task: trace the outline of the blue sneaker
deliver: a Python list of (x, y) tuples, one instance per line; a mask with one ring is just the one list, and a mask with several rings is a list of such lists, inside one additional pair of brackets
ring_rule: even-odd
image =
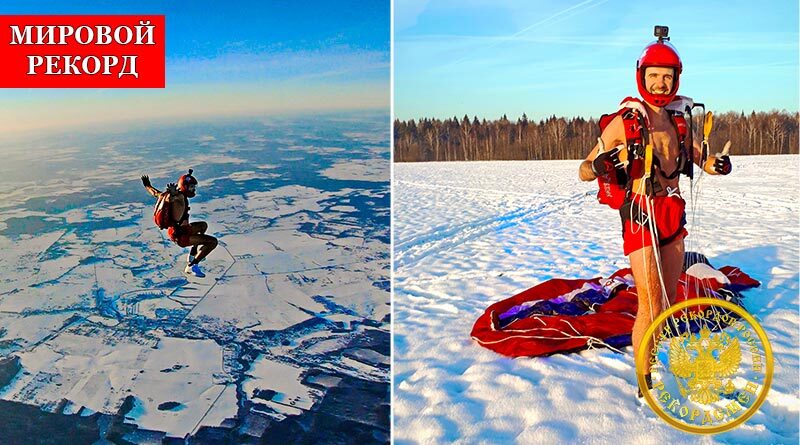
[(187, 274), (192, 275), (196, 277), (201, 278), (205, 277), (205, 275), (197, 264), (193, 264), (195, 265), (187, 265), (184, 271)]

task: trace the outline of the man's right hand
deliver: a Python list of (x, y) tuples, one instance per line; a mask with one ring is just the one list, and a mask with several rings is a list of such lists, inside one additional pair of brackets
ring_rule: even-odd
[(152, 186), (148, 175), (142, 175), (141, 178), (143, 184), (145, 188), (148, 188)]
[(620, 145), (611, 150), (599, 154), (592, 162), (592, 170), (596, 177), (604, 176), (616, 169), (622, 170), (624, 168), (624, 164), (619, 160), (619, 154), (621, 150)]

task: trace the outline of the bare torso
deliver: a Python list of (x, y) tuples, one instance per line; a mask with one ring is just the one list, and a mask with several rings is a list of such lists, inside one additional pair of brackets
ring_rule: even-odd
[[(660, 169), (656, 168), (654, 174), (661, 186), (658, 195), (667, 195), (667, 186), (672, 190), (678, 190), (679, 176), (669, 179), (665, 177), (660, 172), (670, 175), (678, 168), (679, 163), (680, 149), (677, 132), (668, 111), (664, 109), (653, 109), (647, 106), (649, 129), (649, 142), (653, 148), (653, 156), (657, 158)], [(607, 150), (620, 145), (627, 145), (622, 117), (617, 115), (604, 130), (601, 137)], [(586, 160), (591, 162), (597, 155), (597, 145), (588, 155)], [(619, 154), (620, 160), (624, 162), (628, 157), (627, 149), (622, 149)], [(584, 175), (584, 180), (594, 179), (594, 175), (589, 172)], [(691, 140), (686, 140), (687, 145), (691, 147)]]
[[(183, 194), (179, 193), (170, 197), (172, 217), (174, 221), (180, 221), (181, 218), (186, 210), (187, 202)], [(181, 221), (184, 225), (188, 224), (188, 220), (186, 221)]]
[(679, 180), (679, 176), (669, 180), (660, 173), (662, 172), (667, 175), (672, 174), (678, 167), (678, 162), (680, 154), (680, 150), (677, 132), (673, 124), (669, 114), (665, 109), (661, 109), (659, 114), (648, 108), (648, 115), (650, 126), (650, 142), (653, 148), (653, 155), (659, 160), (660, 172), (657, 168), (654, 174), (661, 185), (662, 192), (658, 194), (666, 194), (667, 186), (678, 191)]

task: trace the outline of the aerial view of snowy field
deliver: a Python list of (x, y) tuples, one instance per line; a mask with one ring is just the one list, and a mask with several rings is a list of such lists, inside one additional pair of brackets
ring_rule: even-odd
[(576, 352), (537, 357), (510, 358), (484, 348), (470, 337), (473, 325), (488, 306), (552, 278), (579, 279), (606, 277), (630, 265), (622, 250), (619, 213), (596, 202), (597, 183), (578, 180), (578, 161), (524, 161), (395, 163), (393, 181), (394, 300), (393, 357), (393, 435), (397, 445), (464, 443), (550, 443), (797, 444), (800, 394), (798, 386), (800, 231), (800, 196), (797, 178), (800, 160), (797, 155), (732, 156), (733, 172), (727, 177), (702, 175), (691, 184), (682, 176), (680, 190), (687, 203), (687, 250), (703, 253), (714, 267), (736, 266), (762, 284), (744, 293), (744, 306), (765, 329), (774, 353), (774, 375), (770, 391), (757, 413), (731, 431), (702, 437), (675, 429), (636, 400), (637, 383), (631, 346), (619, 352), (598, 345)]
[[(0, 171), (0, 416), (0, 443), (226, 443), (259, 443), (274, 440), (381, 443), (389, 440), (389, 135), (387, 114), (366, 112), (288, 117), (241, 118), (120, 130), (90, 129), (87, 133), (2, 143)], [(191, 202), (191, 220), (204, 220), (220, 244), (202, 264), (206, 278), (191, 277), (183, 273), (188, 249), (178, 247), (153, 223), (153, 199), (142, 186), (139, 175), (148, 174), (154, 186), (162, 190), (190, 167), (198, 181), (197, 196)]]

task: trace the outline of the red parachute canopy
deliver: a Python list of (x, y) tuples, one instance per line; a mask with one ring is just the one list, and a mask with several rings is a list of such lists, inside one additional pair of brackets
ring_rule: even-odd
[[(580, 350), (592, 346), (609, 346), (620, 348), (631, 344), (630, 337), (637, 309), (637, 299), (636, 288), (632, 286), (632, 275), (630, 269), (621, 269), (606, 280), (599, 278), (584, 280), (551, 279), (511, 297), (490, 305), (474, 324), (471, 337), (482, 346), (509, 357), (549, 355), (555, 353)], [(739, 291), (756, 287), (761, 284), (736, 267), (726, 266), (718, 269), (731, 283), (722, 283), (714, 278), (701, 278), (683, 273), (679, 282), (677, 302), (692, 298), (707, 297), (725, 298), (738, 295)]]

